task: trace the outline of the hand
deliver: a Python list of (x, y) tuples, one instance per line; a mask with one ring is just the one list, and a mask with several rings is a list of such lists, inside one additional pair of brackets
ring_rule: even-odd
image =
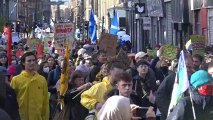
[(140, 107), (134, 104), (130, 104), (131, 112), (131, 120), (137, 120), (141, 119), (141, 117), (137, 117), (136, 114), (137, 107), (138, 108)]
[(149, 96), (147, 96), (147, 97), (150, 103), (151, 102), (153, 105), (155, 102), (155, 96), (152, 91), (151, 89)]
[(146, 113), (146, 118), (153, 118), (154, 117), (155, 119), (156, 116), (154, 110), (154, 108), (153, 107), (149, 107), (147, 112)]
[(96, 103), (95, 105), (95, 109), (98, 111), (102, 108), (102, 104), (100, 103)]
[(161, 46), (161, 47), (157, 52), (157, 57), (160, 57), (162, 55), (163, 51), (163, 46)]

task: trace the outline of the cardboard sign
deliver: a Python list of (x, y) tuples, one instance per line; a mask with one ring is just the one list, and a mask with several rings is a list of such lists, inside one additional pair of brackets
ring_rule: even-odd
[(205, 52), (205, 36), (196, 35), (192, 35), (191, 37), (192, 49), (192, 54), (195, 55), (193, 54), (198, 54), (202, 56), (204, 56)]
[(116, 35), (112, 35), (107, 33), (101, 33), (101, 37), (99, 43), (98, 42), (99, 50), (107, 51), (105, 52), (107, 52), (107, 56), (115, 56), (116, 54), (116, 47), (118, 46), (117, 41), (117, 37)]
[(167, 44), (163, 46), (163, 54), (162, 52), (163, 57), (164, 57), (169, 60), (171, 60), (176, 59), (177, 49), (176, 47), (170, 44)]
[(54, 43), (55, 49), (61, 50), (59, 49), (65, 49), (65, 45), (67, 42), (68, 40), (71, 44), (74, 40), (74, 36), (75, 26), (73, 23), (57, 23), (56, 25), (55, 23), (55, 28), (54, 39)]
[(116, 57), (117, 59), (118, 60), (122, 62), (126, 67), (127, 68), (130, 66), (131, 62), (131, 60), (128, 56), (126, 52), (122, 49), (120, 49), (120, 50)]

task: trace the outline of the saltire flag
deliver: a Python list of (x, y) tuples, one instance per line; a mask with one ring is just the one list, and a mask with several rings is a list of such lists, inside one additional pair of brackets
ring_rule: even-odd
[(110, 34), (117, 35), (117, 32), (121, 31), (120, 30), (119, 25), (119, 21), (118, 16), (116, 11), (114, 9), (114, 14), (111, 24), (110, 30)]
[(61, 75), (60, 77), (60, 81), (59, 94), (60, 96), (64, 96), (62, 98), (59, 98), (59, 104), (62, 106), (64, 106), (64, 97), (65, 94), (68, 88), (68, 77), (69, 61), (69, 41), (66, 45), (65, 53), (64, 58), (62, 69)]
[(179, 101), (183, 96), (185, 91), (189, 88), (189, 81), (188, 77), (187, 70), (185, 62), (184, 52), (182, 51), (181, 51), (179, 60), (178, 64), (178, 68), (176, 74), (175, 80), (173, 88), (172, 95), (169, 107), (168, 114), (169, 115), (172, 108), (174, 108), (174, 106), (176, 106)]
[(89, 24), (89, 28), (88, 29), (90, 37), (91, 43), (91, 44), (95, 44), (97, 39), (96, 30), (96, 26), (97, 28), (96, 23), (96, 22), (94, 18), (94, 13), (92, 8), (90, 12)]
[(4, 28), (4, 35), (8, 34), (6, 35), (8, 35), (7, 44), (7, 53), (8, 65), (11, 65), (12, 59), (12, 26), (10, 25), (5, 25)]

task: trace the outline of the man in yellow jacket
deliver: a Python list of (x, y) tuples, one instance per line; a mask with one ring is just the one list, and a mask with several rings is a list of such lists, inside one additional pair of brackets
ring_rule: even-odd
[(89, 89), (81, 94), (81, 104), (85, 107), (90, 110), (95, 109), (98, 111), (99, 111), (102, 106), (102, 105), (104, 102), (104, 96), (106, 92), (110, 91), (114, 87), (116, 83), (117, 77), (120, 73), (124, 71), (123, 66), (122, 64), (118, 62), (114, 62), (109, 65), (109, 73), (108, 77), (105, 77), (102, 82), (98, 83), (94, 85)]
[(14, 77), (13, 78), (11, 82), (11, 86), (15, 91), (16, 93), (19, 106), (19, 111), (21, 118), (21, 120), (49, 120), (49, 105), (48, 90), (46, 81), (44, 77), (40, 75), (35, 71), (36, 65), (36, 58), (33, 52), (26, 52), (21, 58), (21, 64), (24, 69), (23, 70), (20, 74)]

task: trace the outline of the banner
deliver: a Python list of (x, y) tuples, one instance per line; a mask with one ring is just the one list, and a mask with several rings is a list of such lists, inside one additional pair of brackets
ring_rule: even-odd
[(101, 37), (99, 43), (98, 42), (99, 50), (107, 51), (105, 52), (107, 52), (107, 56), (115, 56), (116, 54), (116, 49), (118, 45), (117, 42), (117, 37), (116, 35), (112, 35), (107, 33), (101, 33)]
[(55, 23), (55, 27), (54, 40), (54, 45), (56, 50), (65, 49), (65, 45), (68, 40), (71, 45), (74, 40), (75, 25), (72, 23), (57, 23), (56, 25)]
[(193, 55), (196, 54), (200, 54), (198, 55), (204, 56), (205, 50), (205, 36), (197, 35), (193, 35), (189, 38), (191, 38), (192, 48), (192, 53)]

